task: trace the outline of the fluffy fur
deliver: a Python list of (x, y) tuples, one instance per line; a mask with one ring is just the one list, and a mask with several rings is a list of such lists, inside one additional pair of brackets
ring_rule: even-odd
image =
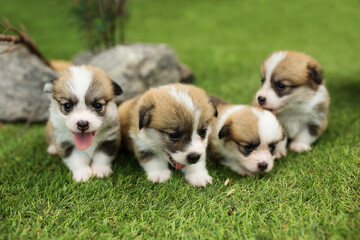
[(179, 84), (172, 84), (157, 88), (152, 88), (142, 95), (127, 101), (120, 105), (118, 109), (119, 115), (129, 117), (120, 119), (122, 128), (121, 130), (123, 143), (129, 150), (133, 151), (138, 159), (140, 164), (146, 172), (149, 180), (153, 182), (165, 182), (170, 178), (171, 172), (168, 166), (170, 164), (177, 169), (181, 169), (184, 174), (185, 178), (191, 185), (203, 187), (212, 181), (206, 168), (206, 152), (208, 141), (208, 137), (211, 130), (210, 122), (216, 113), (214, 106), (210, 103), (208, 98), (204, 91), (194, 86)]
[(218, 118), (212, 120), (211, 125), (213, 130), (210, 136), (210, 150), (213, 156), (219, 160), (221, 164), (229, 167), (234, 171), (244, 176), (253, 175), (260, 173), (268, 172), (272, 170), (275, 157), (275, 150), (280, 142), (284, 139), (284, 134), (280, 124), (274, 115), (270, 112), (260, 108), (241, 105), (233, 105), (215, 97), (211, 97), (217, 109), (219, 114)]
[[(323, 132), (327, 126), (327, 116), (329, 103), (330, 99), (326, 88), (323, 82), (323, 73), (320, 64), (313, 58), (303, 53), (291, 51), (281, 51), (271, 54), (261, 65), (262, 86), (256, 94), (254, 101), (254, 105), (258, 106), (271, 111), (276, 115), (285, 130), (287, 138), (291, 139), (290, 145), (290, 149), (297, 152), (307, 151), (311, 149), (311, 145)], [(277, 154), (286, 155), (286, 139), (282, 146), (277, 149)]]
[(82, 181), (86, 182), (90, 177), (94, 175), (101, 178), (112, 173), (111, 167), (111, 163), (116, 153), (120, 143), (120, 130), (116, 104), (113, 97), (122, 93), (121, 87), (111, 81), (103, 71), (98, 68), (90, 66), (83, 66), (77, 67), (73, 66), (61, 73), (58, 78), (47, 83), (44, 88), (44, 91), (51, 94), (50, 117), (46, 129), (46, 136), (48, 144), (48, 153), (54, 155), (59, 154), (73, 174), (73, 179), (78, 182)]

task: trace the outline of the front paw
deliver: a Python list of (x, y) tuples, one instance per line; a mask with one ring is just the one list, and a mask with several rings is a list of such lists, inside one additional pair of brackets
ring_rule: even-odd
[(212, 182), (212, 177), (206, 172), (198, 172), (190, 174), (189, 174), (185, 176), (185, 178), (191, 185), (200, 187), (204, 187), (208, 184), (211, 184)]
[(275, 150), (275, 158), (278, 159), (282, 157), (285, 157), (287, 153), (287, 151), (285, 147), (281, 148), (283, 147), (277, 147)]
[(168, 169), (164, 170), (158, 171), (149, 172), (147, 173), (148, 175), (147, 179), (155, 183), (162, 183), (166, 181), (170, 178), (171, 174), (171, 171)]
[(73, 171), (73, 179), (77, 182), (87, 182), (90, 178), (92, 175), (92, 171), (90, 167), (88, 166), (84, 167), (83, 167), (75, 171)]
[(92, 170), (93, 175), (98, 177), (99, 178), (107, 177), (109, 175), (113, 173), (113, 172), (110, 166), (102, 165), (95, 165), (93, 164), (91, 168)]
[(307, 151), (311, 150), (311, 148), (309, 144), (298, 142), (291, 142), (290, 145), (290, 149), (296, 152), (300, 152)]

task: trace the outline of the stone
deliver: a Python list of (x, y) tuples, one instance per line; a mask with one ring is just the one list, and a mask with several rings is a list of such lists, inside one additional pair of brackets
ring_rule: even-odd
[(175, 51), (165, 44), (145, 44), (137, 43), (133, 44), (117, 45), (111, 48), (100, 51), (96, 53), (89, 52), (85, 52), (78, 55), (72, 60), (75, 65), (90, 64), (101, 68), (108, 74), (110, 78), (119, 84), (122, 88), (124, 93), (116, 99), (117, 104), (146, 91), (149, 88), (171, 83), (182, 82), (182, 77), (188, 83), (194, 81), (194, 76), (186, 65), (179, 63)]
[[(46, 82), (56, 77), (57, 73), (51, 68), (44, 63), (35, 55), (29, 52), (29, 50), (25, 47), (21, 47), (20, 49), (10, 52), (0, 54), (0, 121), (7, 122), (11, 122), (26, 121), (30, 115), (35, 114), (32, 118), (32, 122), (45, 122), (48, 118), (49, 96), (42, 91)], [(0, 53), (9, 47), (6, 45), (0, 45)]]

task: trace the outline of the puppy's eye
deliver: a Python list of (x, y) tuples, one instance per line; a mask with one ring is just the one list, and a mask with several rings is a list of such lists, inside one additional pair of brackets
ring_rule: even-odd
[(70, 103), (65, 103), (64, 105), (63, 103), (63, 108), (66, 112), (70, 112), (72, 109), (72, 104)]
[(273, 144), (269, 144), (269, 151), (273, 154), (274, 151), (276, 146), (275, 146), (274, 142)]
[(168, 134), (168, 135), (170, 139), (170, 140), (175, 142), (180, 140), (180, 135), (177, 133), (172, 133)]
[(265, 78), (263, 77), (261, 77), (261, 83), (262, 85), (265, 81)]
[(205, 138), (206, 137), (207, 129), (205, 128), (201, 128), (203, 129), (198, 130), (198, 133), (201, 138)]
[(279, 91), (283, 91), (286, 87), (286, 85), (280, 82), (278, 82), (276, 83), (276, 87)]
[(246, 145), (243, 147), (246, 152), (249, 153), (250, 153), (254, 150), (255, 146), (253, 144), (249, 144), (247, 145)]
[(100, 112), (103, 108), (103, 104), (99, 103), (95, 103), (94, 102), (93, 107), (95, 110), (96, 111)]

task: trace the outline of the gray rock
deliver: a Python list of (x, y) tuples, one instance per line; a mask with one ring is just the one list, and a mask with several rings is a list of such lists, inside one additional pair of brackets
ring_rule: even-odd
[[(26, 47), (23, 47), (13, 52), (0, 54), (0, 121), (9, 122), (24, 121), (28, 119), (31, 114), (36, 112), (36, 114), (32, 120), (35, 122), (42, 122), (48, 119), (48, 115), (49, 97), (43, 92), (44, 84), (49, 80), (54, 78), (57, 74), (57, 73), (45, 64), (36, 56), (30, 53)], [(8, 46), (0, 45), (0, 52), (8, 48), (6, 47)]]
[(116, 99), (117, 103), (124, 101), (146, 91), (149, 88), (171, 83), (181, 82), (184, 69), (186, 70), (185, 77), (192, 82), (191, 76), (194, 76), (187, 67), (180, 64), (173, 49), (164, 44), (128, 44), (126, 45), (118, 45), (108, 49), (99, 52), (95, 54), (90, 52), (85, 52), (78, 55), (72, 60), (75, 65), (88, 64), (93, 65), (101, 68), (115, 81), (122, 87), (124, 93)]

